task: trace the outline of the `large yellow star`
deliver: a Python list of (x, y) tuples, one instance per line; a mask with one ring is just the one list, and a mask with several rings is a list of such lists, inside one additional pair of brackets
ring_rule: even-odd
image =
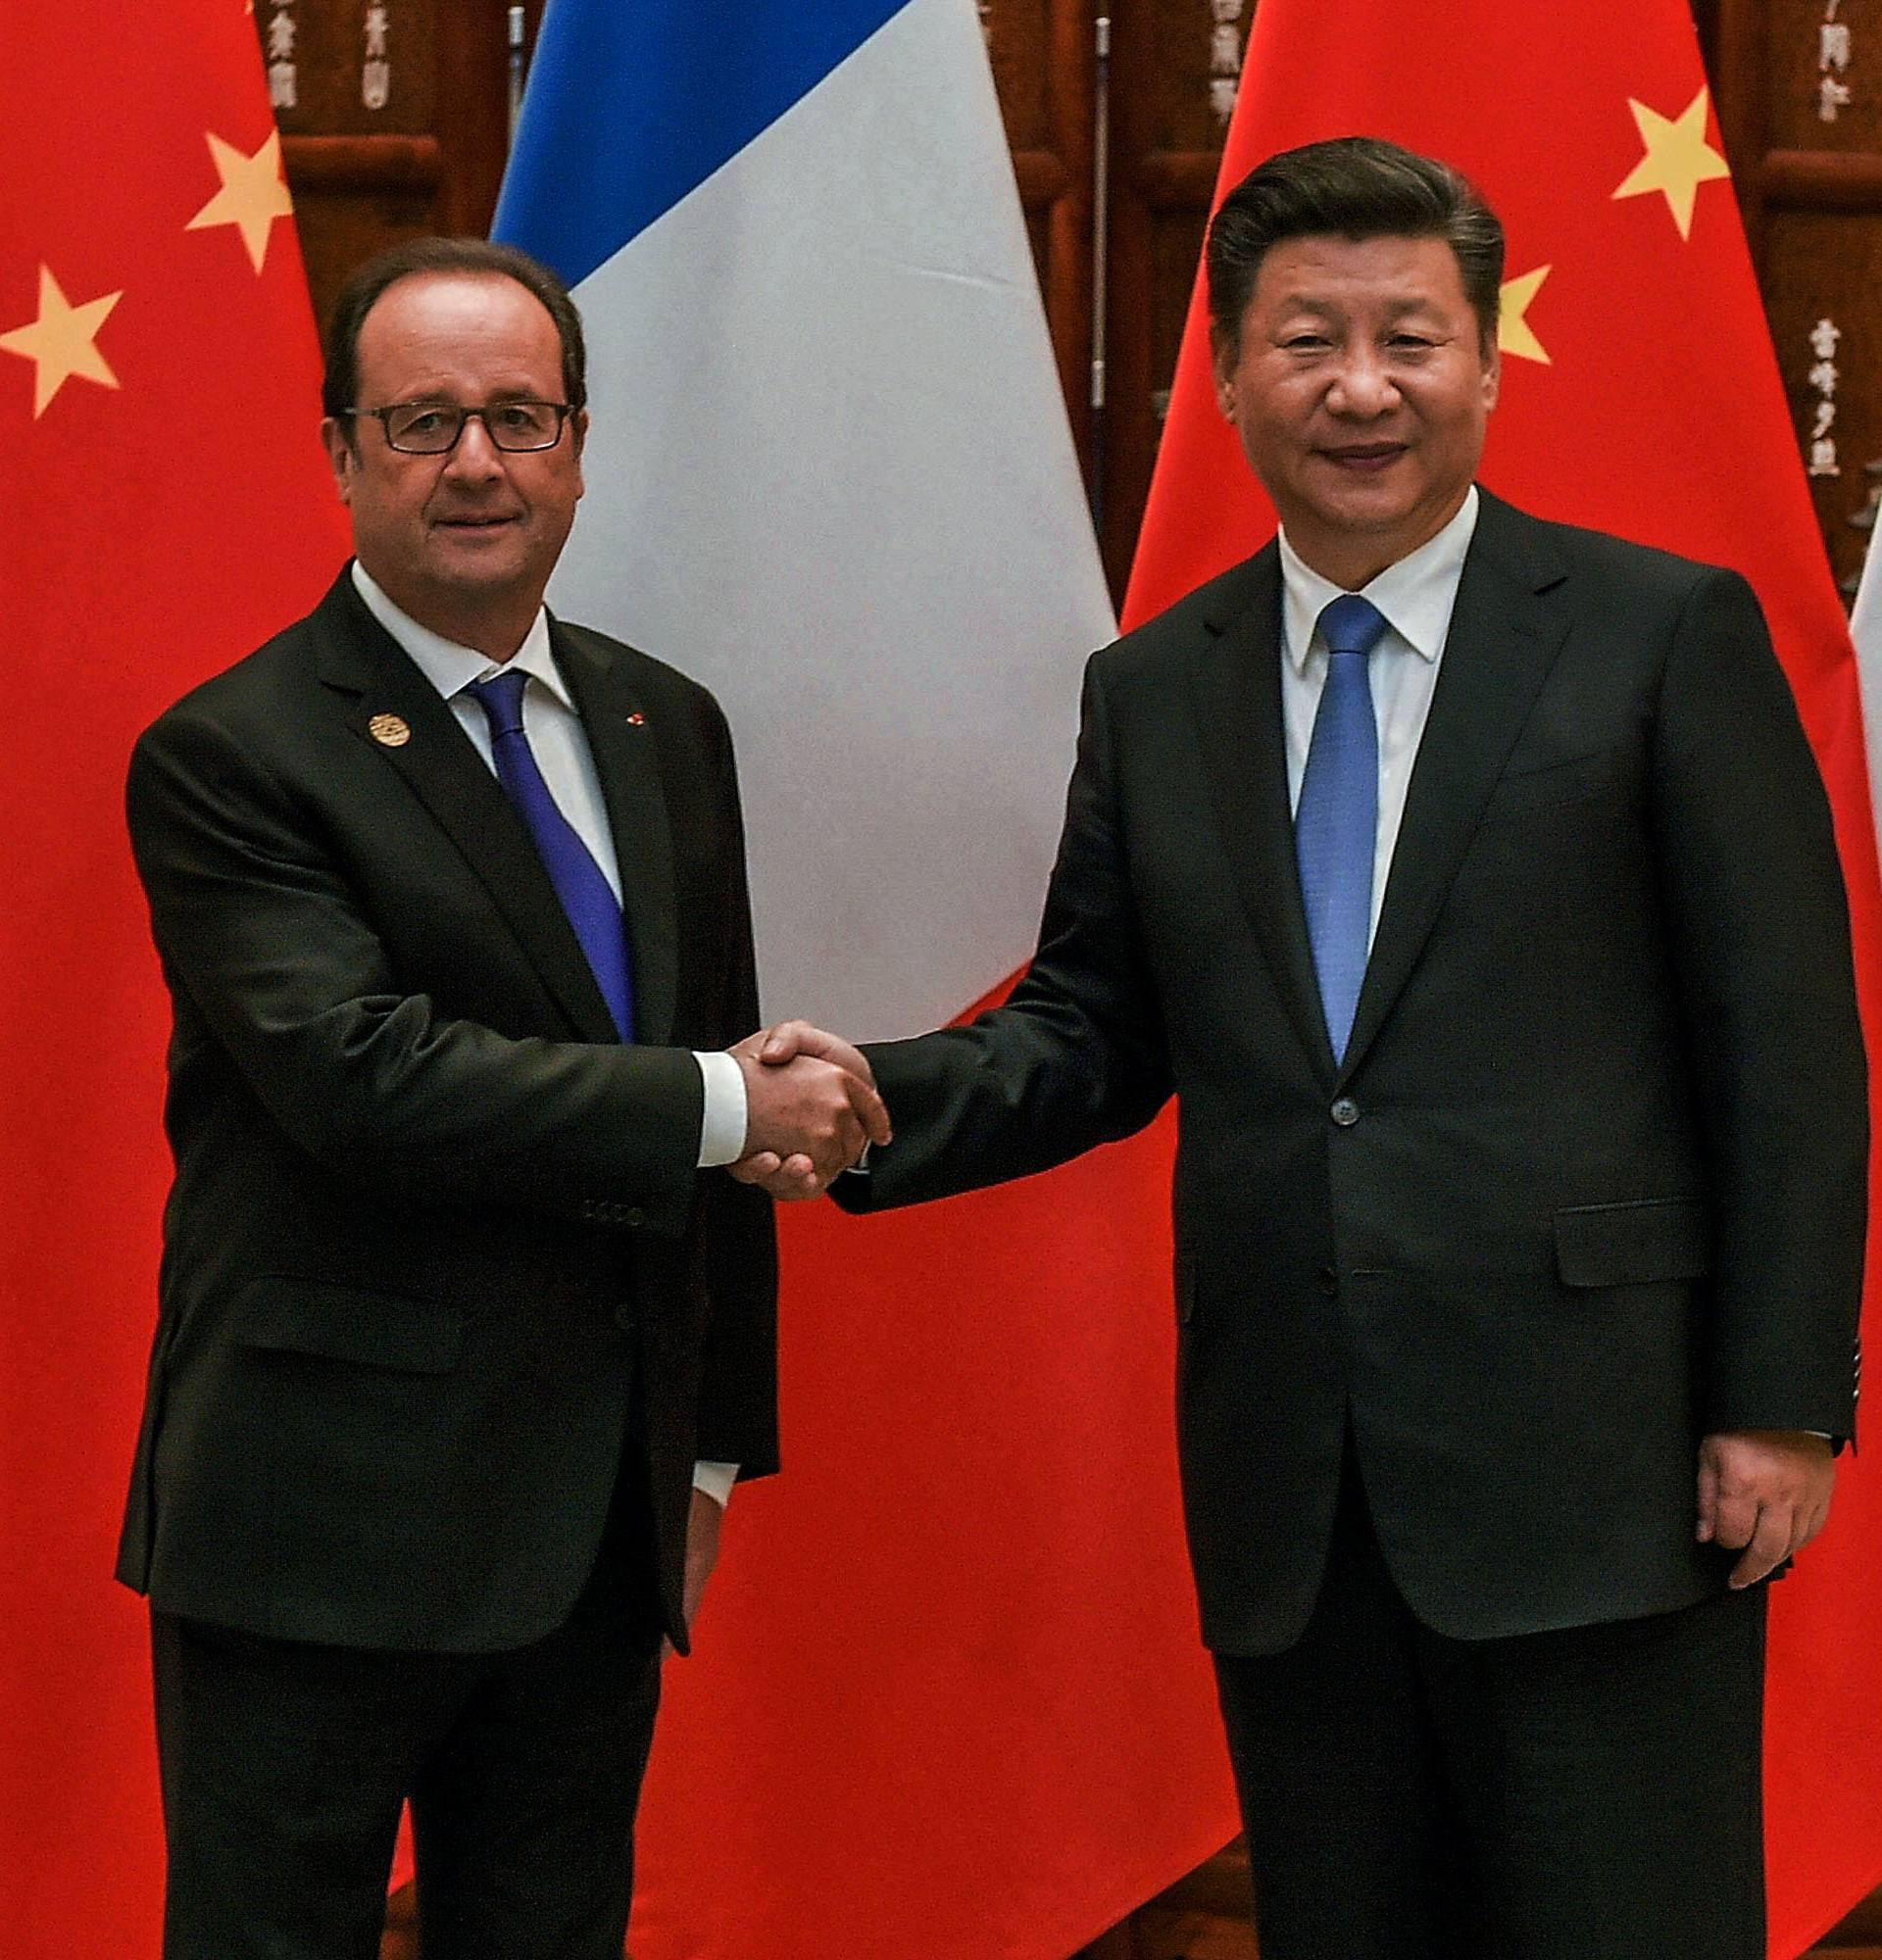
[(1659, 191), (1664, 194), (1682, 239), (1689, 238), (1699, 184), (1730, 175), (1728, 163), (1706, 139), (1709, 103), (1709, 92), (1704, 85), (1678, 119), (1670, 122), (1637, 100), (1628, 101), (1647, 154), (1612, 195), (1615, 200)]
[(274, 220), (292, 216), (292, 199), (282, 176), (279, 133), (275, 131), (251, 158), (211, 131), (205, 136), (223, 186), (184, 227), (191, 230), (224, 224), (238, 225), (256, 273), (263, 270)]
[(1503, 353), (1549, 365), (1551, 359), (1528, 322), (1525, 313), (1553, 268), (1547, 265), (1502, 284), (1498, 344)]
[(0, 335), (0, 348), (36, 363), (33, 416), (38, 419), (69, 377), (77, 376), (114, 389), (121, 384), (95, 346), (95, 336), (122, 295), (122, 290), (74, 307), (70, 304), (49, 267), (40, 265), (39, 317), (33, 321)]

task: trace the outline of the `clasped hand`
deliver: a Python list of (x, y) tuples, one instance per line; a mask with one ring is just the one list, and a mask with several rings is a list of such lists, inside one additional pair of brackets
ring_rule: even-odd
[(859, 1158), (866, 1145), (885, 1146), (890, 1140), (890, 1123), (867, 1060), (855, 1047), (804, 1022), (794, 1021), (755, 1033), (729, 1050), (744, 1073), (748, 1106), (745, 1155), (730, 1168), (732, 1176), (782, 1200), (815, 1198)]

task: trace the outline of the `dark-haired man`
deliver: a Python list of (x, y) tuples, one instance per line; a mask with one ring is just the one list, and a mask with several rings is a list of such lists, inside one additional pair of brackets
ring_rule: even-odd
[(541, 596), (575, 514), (586, 416), (579, 319), (555, 275), (508, 247), (430, 239), (363, 268), (337, 303), (329, 351), (323, 433), (358, 553), (317, 611), (169, 710), (138, 742), (127, 794), (132, 839), (175, 1012), (167, 1119), (177, 1174), (167, 1217), (161, 1315), (119, 1574), (151, 1597), (169, 1868), (167, 1960), (372, 1960), (401, 1803), (412, 1801), (426, 1960), (619, 1960), (631, 1887), (631, 1826), (657, 1700), (662, 1635), (684, 1647), (732, 1478), (775, 1468), (774, 1248), (768, 1203), (718, 1169), (767, 1136), (830, 1174), (883, 1128), (879, 1103), (854, 1075), (821, 1061), (777, 1079), (729, 1047), (758, 1017), (737, 788), (724, 719), (707, 692), (648, 656), (546, 615)]
[[(1211, 227), (1208, 264), (1219, 403), (1281, 515), (1281, 538), (1092, 661), (1066, 821), (1034, 964), (1006, 1006), (966, 1027), (868, 1050), (897, 1136), (839, 1196), (879, 1209), (1042, 1169), (1181, 1105), (1174, 1196), (1180, 1447), (1190, 1545), (1252, 1849), (1263, 1960), (1751, 1960), (1764, 1952), (1758, 1788), (1765, 1578), (1820, 1529), (1855, 1404), (1852, 1355), (1863, 1237), (1866, 1101), (1845, 908), (1826, 802), (1753, 595), (1739, 576), (1523, 515), (1473, 485), (1497, 383), (1501, 227), (1475, 192), (1446, 166), (1357, 137), (1274, 157), (1229, 195)], [(801, 1027), (774, 1036), (771, 1055), (824, 1046)], [(790, 1164), (745, 1166), (785, 1191)]]

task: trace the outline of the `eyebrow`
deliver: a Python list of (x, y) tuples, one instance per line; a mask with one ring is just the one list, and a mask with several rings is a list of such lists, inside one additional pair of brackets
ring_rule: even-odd
[[(1295, 294), (1283, 299), (1277, 309), (1279, 313), (1302, 312), (1329, 318), (1343, 311), (1335, 302), (1305, 294)], [(1414, 313), (1442, 312), (1441, 306), (1427, 296), (1402, 298), (1387, 309), (1387, 318), (1397, 318)]]

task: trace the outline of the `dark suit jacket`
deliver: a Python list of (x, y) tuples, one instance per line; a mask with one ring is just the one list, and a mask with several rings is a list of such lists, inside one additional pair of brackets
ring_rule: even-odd
[[(657, 1544), (656, 1619), (684, 1643), (678, 1600), (694, 1456), (775, 1467), (774, 1241), (768, 1201), (696, 1163), (703, 1091), (690, 1050), (721, 1048), (758, 1023), (741, 824), (728, 731), (707, 691), (656, 661), (588, 630), (552, 622), (554, 655), (583, 717), (618, 848), (636, 977), (637, 1045), (622, 1046), (524, 825), (434, 689), (371, 617), (344, 573), (317, 612), (169, 710), (137, 743), (127, 790), (132, 841), (174, 1010), (166, 1120), (177, 1170), (166, 1215), (160, 1318), (119, 1571), (160, 1608), (284, 1638), (410, 1649), (476, 1652), (526, 1642), (564, 1619), (591, 1569), (619, 1472)], [(391, 747), (371, 732), (376, 716), (398, 716), (411, 738)]]
[(1295, 865), (1280, 710), (1280, 572), (1273, 545), (1091, 661), (1066, 820), (1034, 964), (1007, 1005), (969, 1026), (869, 1051), (896, 1133), (846, 1201), (899, 1205), (1035, 1171), (1143, 1125), (1173, 1091), (1181, 1108), (1174, 1189), (1179, 1434), (1187, 1521), (1207, 1642), (1226, 1653), (1273, 1652), (1299, 1637), (1322, 1571), (1349, 1425), (1379, 1538), (1404, 1594), (1432, 1627), (1472, 1639), (1644, 1614), (1691, 1603), (1722, 1583), (1719, 1553), (1694, 1544), (1695, 1446), (1704, 1432), (1760, 1425), (1850, 1434), (1865, 1189), (1866, 1102), (1846, 912), (1826, 800), (1753, 595), (1737, 575), (1526, 516), (1486, 495), (1466, 564), (1346, 1059), (1335, 1066), (1318, 1004)]

